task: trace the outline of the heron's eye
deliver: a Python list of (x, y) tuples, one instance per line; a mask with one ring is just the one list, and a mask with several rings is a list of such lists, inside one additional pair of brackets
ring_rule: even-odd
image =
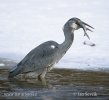
[(75, 22), (75, 24), (79, 25), (78, 22)]

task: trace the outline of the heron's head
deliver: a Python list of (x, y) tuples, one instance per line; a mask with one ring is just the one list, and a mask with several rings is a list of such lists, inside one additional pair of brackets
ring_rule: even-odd
[(93, 27), (82, 21), (78, 18), (74, 17), (75, 18), (70, 18), (72, 19), (68, 20), (67, 25), (70, 29), (74, 31), (75, 30), (77, 30), (81, 28), (84, 30), (84, 36), (87, 36), (89, 40), (90, 38), (87, 33), (86, 31), (88, 30), (89, 31), (94, 32), (89, 28), (95, 29)]

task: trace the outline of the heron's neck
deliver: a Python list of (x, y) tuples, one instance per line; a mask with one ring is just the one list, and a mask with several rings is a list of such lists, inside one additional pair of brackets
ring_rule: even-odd
[(64, 30), (65, 39), (63, 43), (61, 45), (63, 52), (66, 52), (71, 46), (73, 42), (74, 38), (74, 33), (72, 33), (72, 30), (67, 27), (65, 28), (64, 28), (63, 32)]

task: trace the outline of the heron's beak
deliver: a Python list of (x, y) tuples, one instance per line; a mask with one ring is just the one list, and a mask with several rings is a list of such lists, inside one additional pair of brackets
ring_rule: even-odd
[(86, 31), (88, 30), (89, 31), (94, 32), (92, 30), (86, 27), (87, 26), (93, 29), (95, 29), (93, 27), (82, 21), (78, 24), (82, 27), (80, 28), (83, 28), (84, 32), (84, 36), (88, 36), (87, 37), (89, 40), (90, 38)]

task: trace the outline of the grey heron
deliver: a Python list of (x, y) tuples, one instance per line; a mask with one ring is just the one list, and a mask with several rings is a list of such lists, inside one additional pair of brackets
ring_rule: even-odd
[(37, 76), (39, 79), (43, 79), (48, 71), (50, 71), (53, 66), (64, 56), (67, 51), (71, 46), (73, 42), (74, 38), (74, 31), (80, 29), (81, 27), (84, 31), (84, 36), (87, 36), (89, 40), (90, 39), (87, 33), (86, 34), (87, 29), (89, 31), (93, 31), (90, 29), (94, 29), (93, 27), (84, 22), (78, 18), (74, 17), (74, 18), (69, 19), (65, 24), (63, 28), (63, 30), (65, 38), (64, 42), (61, 44), (56, 43), (58, 42), (52, 41), (48, 41), (41, 44), (32, 50), (25, 56), (23, 60), (19, 62), (16, 66), (11, 69), (9, 73), (9, 78), (13, 78), (15, 76), (19, 74), (23, 74), (31, 72), (35, 72), (39, 75)]

